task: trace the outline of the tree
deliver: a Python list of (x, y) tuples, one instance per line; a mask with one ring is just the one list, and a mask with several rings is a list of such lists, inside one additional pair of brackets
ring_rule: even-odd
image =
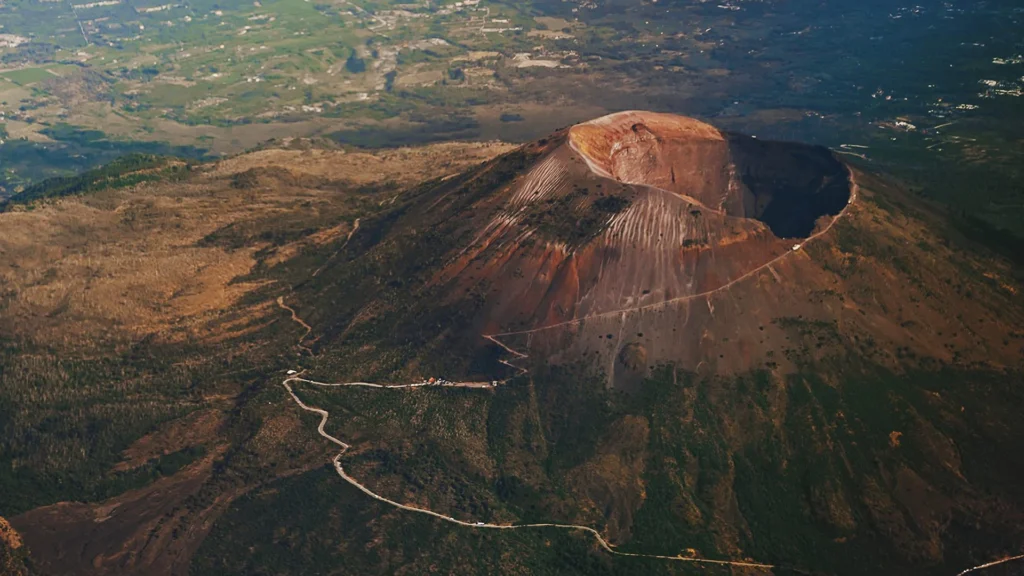
[(346, 61), (345, 67), (350, 73), (359, 74), (366, 71), (366, 66), (365, 61), (357, 56), (357, 55), (354, 49)]

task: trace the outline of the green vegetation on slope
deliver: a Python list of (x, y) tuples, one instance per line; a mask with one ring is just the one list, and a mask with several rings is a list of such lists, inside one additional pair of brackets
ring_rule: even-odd
[[(634, 394), (606, 393), (600, 380), (579, 369), (542, 368), (495, 391), (458, 389), (384, 390), (297, 388), (304, 401), (332, 412), (327, 431), (355, 445), (342, 462), (349, 473), (382, 495), (471, 521), (579, 523), (602, 529), (629, 552), (670, 555), (692, 551), (711, 558), (747, 558), (831, 574), (941, 574), (986, 559), (978, 550), (1015, 545), (1014, 511), (1024, 507), (1024, 494), (1015, 481), (1024, 471), (1011, 455), (1024, 448), (1024, 428), (1013, 423), (1012, 408), (1024, 400), (1014, 385), (1020, 374), (955, 368), (896, 373), (872, 364), (827, 359), (785, 379), (764, 370), (733, 378), (702, 378), (663, 366)], [(254, 540), (265, 554), (287, 539), (295, 547), (272, 566), (292, 557), (311, 570), (328, 570), (342, 553), (308, 555), (315, 541), (344, 532), (359, 542), (381, 533), (344, 513), (296, 541), (300, 529), (262, 535), (251, 529), (240, 535), (237, 527), (304, 523), (319, 505), (296, 502), (299, 493), (356, 500), (346, 505), (376, 508), (385, 525), (393, 521), (436, 524), (385, 509), (354, 491), (326, 468), (315, 490), (276, 490), (235, 508), (198, 557), (196, 566), (235, 566), (234, 571), (265, 569), (261, 559), (231, 554), (230, 547)], [(354, 542), (343, 552), (368, 570), (385, 572), (395, 556), (361, 553)], [(489, 534), (437, 525), (429, 532), (454, 533), (439, 539), (465, 546), (491, 538)], [(524, 534), (515, 557), (540, 571), (550, 564)], [(429, 558), (461, 573), (487, 573), (486, 565), (463, 564), (453, 557)], [(632, 497), (628, 488), (637, 469), (642, 472), (642, 496)], [(981, 534), (972, 520), (985, 515), (987, 528)], [(306, 433), (315, 439), (314, 417), (308, 417)], [(409, 547), (389, 538), (387, 546)]]
[(30, 186), (21, 192), (16, 194), (0, 205), (0, 211), (15, 205), (26, 205), (39, 200), (51, 199), (94, 192), (101, 190), (130, 187), (144, 182), (161, 181), (185, 176), (191, 166), (176, 159), (144, 154), (131, 154), (121, 157), (101, 167), (87, 171), (77, 176), (52, 178)]
[(635, 574), (664, 575), (730, 575), (730, 570), (652, 560), (608, 557), (589, 537), (553, 529), (500, 531), (467, 529), (421, 515), (396, 511), (373, 500), (343, 482), (330, 467), (293, 478), (281, 480), (240, 500), (218, 523), (200, 549), (190, 568), (193, 574), (240, 574), (271, 573), (283, 575), (323, 573), (360, 574), (391, 574), (401, 571), (429, 574), (513, 574), (603, 576)]
[[(218, 380), (215, 375), (232, 370), (204, 363), (188, 368), (173, 365), (173, 359), (187, 353), (201, 359), (199, 352), (142, 343), (124, 354), (92, 359), (60, 358), (38, 349), (30, 357), (23, 343), (15, 347), (8, 342), (0, 352), (0, 463), (0, 510), (10, 516), (44, 505), (64, 500), (92, 502), (103, 500), (176, 472), (203, 454), (200, 447), (191, 447), (151, 460), (129, 472), (114, 472), (114, 465), (123, 459), (121, 452), (133, 442), (165, 422), (179, 418), (201, 407), (203, 390), (199, 383)], [(245, 370), (236, 378), (252, 377), (251, 368)]]

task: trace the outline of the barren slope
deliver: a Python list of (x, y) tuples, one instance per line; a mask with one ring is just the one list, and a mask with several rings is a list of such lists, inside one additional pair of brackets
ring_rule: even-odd
[[(639, 376), (653, 366), (669, 362), (688, 369), (727, 375), (769, 364), (792, 370), (785, 324), (787, 318), (840, 328), (848, 342), (868, 342), (881, 357), (898, 348), (941, 361), (968, 360), (1015, 366), (1020, 356), (1015, 344), (1004, 344), (1020, 316), (995, 303), (1013, 297), (1012, 289), (994, 289), (986, 300), (967, 300), (943, 287), (966, 267), (987, 265), (959, 259), (941, 244), (937, 223), (878, 208), (878, 202), (862, 200), (892, 193), (891, 187), (849, 168), (824, 149), (797, 144), (766, 142), (717, 130), (699, 121), (662, 114), (625, 112), (578, 125), (453, 180), (423, 185), (407, 204), (366, 225), (353, 240), (348, 257), (328, 263), (321, 276), (302, 286), (306, 302), (335, 298), (338, 279), (360, 262), (372, 262), (395, 296), (369, 291), (337, 308), (306, 308), (326, 349), (345, 344), (348, 334), (380, 333), (384, 341), (415, 340), (408, 350), (438, 370), (485, 371), (495, 352), (483, 348), (498, 343), (507, 359), (519, 364), (582, 361), (603, 370), (610, 383), (637, 379), (616, 360), (643, 351)], [(444, 319), (419, 321), (437, 314), (402, 298), (411, 292), (447, 311)], [(875, 265), (851, 277), (851, 265), (875, 256)], [(366, 359), (361, 376), (381, 369), (380, 359)], [(918, 329), (925, 319), (946, 325), (944, 331)], [(872, 248), (846, 257), (851, 240)], [(417, 370), (416, 360), (393, 368)], [(958, 320), (945, 313), (954, 307), (962, 311)], [(435, 345), (447, 354), (422, 353)], [(461, 353), (469, 363), (448, 360)]]

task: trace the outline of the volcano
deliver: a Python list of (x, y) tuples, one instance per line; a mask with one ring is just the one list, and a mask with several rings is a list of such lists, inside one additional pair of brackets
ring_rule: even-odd
[[(1008, 270), (955, 253), (945, 238), (943, 220), (890, 181), (849, 166), (826, 148), (726, 133), (696, 119), (633, 110), (578, 124), (451, 179), (429, 182), (405, 194), (393, 210), (362, 227), (341, 252), (319, 266), (322, 273), (300, 287), (314, 293), (303, 300), (333, 303), (306, 312), (323, 330), (317, 345), (344, 348), (354, 359), (381, 346), (405, 350), (392, 364), (368, 357), (359, 363), (368, 378), (431, 370), (495, 378), (510, 365), (582, 363), (603, 374), (609, 387), (634, 387), (655, 366), (668, 363), (704, 374), (734, 374), (765, 366), (784, 371), (809, 358), (856, 352), (892, 366), (906, 360), (1017, 365), (1021, 354), (1013, 336), (1017, 310)], [(796, 325), (805, 327), (798, 343), (791, 332)], [(964, 278), (964, 269), (977, 270), (974, 278)], [(968, 291), (985, 297), (963, 298)]]
[[(960, 234), (948, 217), (887, 176), (850, 164), (826, 148), (730, 134), (691, 118), (645, 112), (622, 112), (567, 128), (450, 178), (429, 181), (393, 197), (384, 213), (362, 220), (356, 234), (287, 263), (298, 314), (309, 323), (315, 370), (340, 380), (406, 382), (426, 378), (503, 381), (487, 419), (491, 446), (502, 475), (495, 498), (527, 509), (549, 501), (548, 517), (563, 517), (562, 496), (547, 490), (561, 485), (618, 539), (650, 553), (695, 541), (723, 556), (750, 555), (842, 574), (948, 573), (1016, 550), (1024, 508), (1019, 459), (1007, 456), (1024, 447), (1024, 429), (1015, 417), (1024, 349), (1024, 313), (1018, 269)], [(459, 468), (463, 452), (454, 451), (450, 466)]]
[[(1017, 425), (1024, 338), (1019, 269), (961, 235), (947, 216), (884, 175), (848, 163), (826, 148), (729, 134), (692, 118), (644, 112), (622, 112), (567, 128), (460, 174), (424, 183), (393, 197), (384, 213), (363, 219), (355, 235), (287, 263), (298, 314), (308, 322), (315, 369), (340, 380), (404, 382), (425, 378), (502, 381), (487, 420), (490, 438), (496, 465), (503, 470), (495, 498), (531, 509), (540, 501), (563, 502), (550, 486), (563, 486), (617, 538), (648, 552), (700, 540), (702, 550), (733, 557), (746, 554), (843, 574), (944, 573), (1015, 551), (1024, 510), (1020, 460), (1006, 456), (1024, 447), (1024, 427)], [(563, 504), (550, 504), (549, 516), (560, 517)]]
[[(1024, 536), (1024, 388), (1024, 285), (1019, 267), (973, 239), (985, 236), (909, 191), (904, 184), (822, 147), (754, 139), (680, 116), (633, 111), (575, 125), (523, 146), (442, 145), (370, 154), (318, 150), (261, 150), (133, 190), (106, 191), (10, 214), (17, 230), (42, 230), (13, 244), (10, 327), (38, 333), (4, 349), (16, 381), (8, 502), (26, 509), (11, 520), (44, 570), (54, 573), (263, 573), (289, 565), (300, 571), (502, 573), (687, 574), (694, 558), (780, 574), (939, 575), (1014, 568)], [(81, 274), (81, 261), (104, 263), (85, 301), (41, 297)], [(100, 332), (145, 309), (123, 344), (116, 356), (93, 358)], [(124, 276), (126, 253), (173, 262), (175, 272), (156, 276), (142, 263)], [(58, 243), (66, 252), (50, 285), (52, 252), (24, 248)], [(103, 222), (86, 252), (77, 251), (85, 221)], [(247, 287), (221, 315), (209, 312), (233, 287)], [(65, 358), (63, 347), (76, 329), (90, 345)], [(723, 575), (741, 569), (715, 563), (692, 568)], [(16, 399), (53, 382), (37, 403)], [(52, 468), (67, 459), (84, 479)], [(197, 249), (182, 261), (175, 250), (192, 242)]]

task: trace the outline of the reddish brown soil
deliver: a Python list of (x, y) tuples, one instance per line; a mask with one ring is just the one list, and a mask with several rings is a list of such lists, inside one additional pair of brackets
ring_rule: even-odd
[[(610, 384), (639, 380), (646, 371), (620, 361), (625, 351), (641, 352), (648, 367), (667, 362), (704, 373), (736, 373), (767, 365), (784, 370), (823, 351), (855, 345), (875, 358), (895, 365), (897, 356), (927, 357), (943, 361), (981, 361), (1013, 366), (1021, 359), (1015, 346), (1003, 344), (1016, 322), (1002, 316), (998, 302), (1016, 293), (1001, 273), (944, 246), (938, 223), (925, 221), (928, 212), (903, 214), (883, 209), (871, 198), (904, 198), (899, 189), (841, 167), (844, 183), (836, 180), (839, 161), (820, 148), (757, 141), (724, 134), (696, 120), (667, 115), (627, 111), (574, 127), (550, 139), (541, 157), (512, 184), (483, 199), (471, 218), (473, 240), (451, 258), (434, 282), (449, 285), (454, 299), (485, 286), (488, 294), (477, 326), (505, 345), (539, 362), (595, 361), (606, 368)], [(809, 199), (806, 206), (788, 199), (793, 210), (834, 209), (819, 216), (807, 238), (781, 239), (760, 219), (790, 188)], [(984, 298), (964, 299), (957, 278), (965, 267), (998, 277)], [(585, 227), (588, 217), (599, 223), (596, 234), (566, 239), (563, 231)], [(620, 209), (607, 212), (598, 209), (610, 196), (621, 200)], [(793, 325), (801, 325), (807, 341), (793, 341)]]

